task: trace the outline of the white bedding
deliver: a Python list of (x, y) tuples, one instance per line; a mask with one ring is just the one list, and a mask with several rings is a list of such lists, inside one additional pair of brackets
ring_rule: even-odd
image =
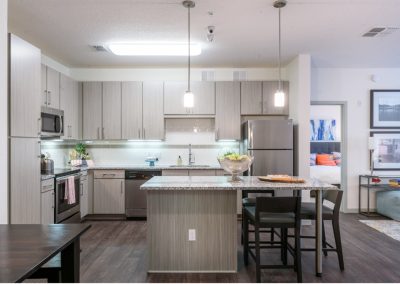
[(339, 166), (323, 166), (320, 165), (316, 166), (310, 166), (310, 177), (313, 178), (317, 179), (324, 182), (332, 184), (340, 184), (341, 182), (341, 167)]

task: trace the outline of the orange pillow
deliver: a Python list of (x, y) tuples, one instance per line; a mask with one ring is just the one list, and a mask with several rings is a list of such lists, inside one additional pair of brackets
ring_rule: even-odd
[(328, 154), (317, 154), (316, 160), (316, 164), (318, 165), (331, 166), (336, 166), (336, 164), (334, 160), (333, 161), (333, 156)]

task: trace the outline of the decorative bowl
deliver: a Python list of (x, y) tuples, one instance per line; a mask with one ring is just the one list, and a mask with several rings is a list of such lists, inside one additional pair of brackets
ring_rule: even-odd
[(241, 180), (239, 176), (242, 173), (248, 170), (253, 162), (254, 158), (246, 155), (242, 155), (241, 154), (240, 159), (236, 159), (234, 160), (227, 157), (219, 157), (218, 159), (219, 163), (223, 169), (232, 175), (231, 181), (239, 181)]

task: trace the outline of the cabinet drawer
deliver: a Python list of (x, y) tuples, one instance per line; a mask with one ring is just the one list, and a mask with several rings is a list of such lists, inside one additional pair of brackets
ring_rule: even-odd
[(175, 169), (173, 170), (163, 170), (162, 172), (162, 176), (188, 176), (189, 174), (188, 175), (188, 170)]
[(95, 170), (94, 173), (94, 178), (97, 179), (124, 179), (125, 177), (125, 171), (121, 170)]
[(189, 176), (215, 176), (216, 171), (214, 170), (189, 170)]
[(52, 190), (54, 190), (54, 179), (49, 179), (41, 181), (41, 192), (46, 192)]

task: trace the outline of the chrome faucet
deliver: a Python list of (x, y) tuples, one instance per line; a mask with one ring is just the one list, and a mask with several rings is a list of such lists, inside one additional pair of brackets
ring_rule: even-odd
[(194, 164), (195, 162), (195, 158), (193, 153), (192, 152), (192, 146), (193, 145), (189, 144), (189, 153), (188, 164), (189, 166)]

